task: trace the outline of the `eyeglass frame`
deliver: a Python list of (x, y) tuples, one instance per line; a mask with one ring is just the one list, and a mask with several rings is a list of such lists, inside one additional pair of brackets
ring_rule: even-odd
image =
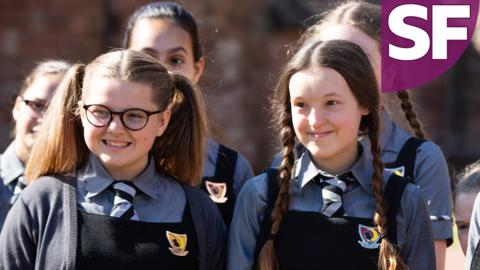
[[(30, 109), (32, 113), (34, 113), (33, 117), (38, 116), (36, 117), (40, 116), (41, 117), (45, 112), (47, 108), (48, 104), (45, 102), (33, 100), (25, 99), (23, 96), (19, 95), (18, 98)], [(38, 104), (43, 106), (41, 110), (38, 110), (32, 107), (33, 104)]]
[[(111, 110), (107, 107), (103, 105), (99, 104), (91, 104), (87, 105), (83, 105), (82, 107), (85, 111), (85, 116), (88, 122), (93, 126), (99, 128), (106, 127), (112, 122), (115, 115), (118, 115), (123, 126), (127, 129), (133, 131), (138, 131), (143, 129), (148, 123), (149, 119), (151, 115), (161, 113), (165, 111), (166, 110), (150, 111), (139, 108), (130, 108), (126, 110), (118, 112), (113, 111)], [(125, 113), (133, 110), (138, 110), (144, 112), (147, 116), (145, 123), (141, 128), (137, 129), (133, 129), (127, 126), (124, 121), (123, 117)], [(110, 116), (109, 120), (103, 125), (96, 125), (91, 122), (88, 116), (88, 108), (92, 106), (97, 106), (101, 107), (105, 109), (109, 112)]]

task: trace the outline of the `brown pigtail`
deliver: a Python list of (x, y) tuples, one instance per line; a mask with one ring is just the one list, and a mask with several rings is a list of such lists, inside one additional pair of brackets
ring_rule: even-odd
[(424, 139), (425, 137), (425, 133), (422, 127), (422, 123), (418, 120), (417, 115), (414, 109), (407, 90), (403, 91), (399, 91), (397, 92), (397, 96), (401, 103), (401, 107), (408, 122), (415, 135), (416, 138), (420, 139)]

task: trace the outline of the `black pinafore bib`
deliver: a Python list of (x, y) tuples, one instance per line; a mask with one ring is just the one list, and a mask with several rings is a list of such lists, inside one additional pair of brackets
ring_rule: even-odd
[[(289, 210), (283, 217), (279, 230), (274, 239), (274, 244), (281, 269), (323, 269), (362, 269), (377, 269), (377, 264), (381, 237), (374, 228), (372, 219), (352, 217), (330, 218), (320, 213)], [(390, 207), (387, 212), (389, 229), (387, 236), (393, 244), (397, 244), (396, 231), (396, 219), (397, 211), (400, 205), (400, 200), (408, 181), (402, 177), (392, 174), (384, 190), (384, 195)], [(271, 226), (271, 220), (270, 216), (278, 191), (278, 170), (267, 169), (269, 181), (268, 188), (268, 204), (265, 212), (255, 250), (255, 266), (262, 247), (269, 237), (269, 233)]]
[(86, 213), (78, 211), (78, 226), (79, 230), (77, 250), (77, 269), (194, 269), (198, 269), (198, 243), (189, 205), (187, 201), (181, 223), (156, 223), (127, 220), (106, 216)]

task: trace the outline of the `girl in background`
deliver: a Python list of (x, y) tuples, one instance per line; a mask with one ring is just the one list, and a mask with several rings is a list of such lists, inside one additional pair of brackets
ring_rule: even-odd
[[(296, 53), (283, 72), (276, 87), (276, 112), (282, 146), (282, 159), (278, 171), (271, 170), (248, 181), (239, 195), (229, 233), (227, 263), (227, 269), (406, 269), (435, 269), (435, 260), (433, 242), (427, 208), (419, 190), (403, 178), (384, 171), (380, 156), (380, 99), (374, 73), (367, 57), (357, 44), (341, 40), (308, 43)], [(368, 149), (358, 142), (358, 136), (361, 132), (371, 140), (371, 145)], [(297, 159), (293, 151), (297, 139), (306, 150)]]
[[(190, 79), (195, 86), (203, 73), (205, 62), (202, 52), (197, 24), (192, 14), (179, 4), (170, 2), (153, 2), (141, 7), (130, 17), (124, 39), (124, 47), (146, 52), (158, 59), (172, 72), (181, 74)], [(236, 197), (246, 180), (254, 176), (249, 163), (241, 154), (209, 138), (206, 147), (207, 157), (203, 173), (201, 186), (218, 206), (227, 226), (230, 222)]]
[(191, 187), (199, 182), (204, 160), (205, 114), (201, 97), (184, 76), (171, 74), (155, 58), (129, 49), (101, 55), (88, 65), (76, 65), (71, 69), (54, 97), (45, 117), (49, 125), (43, 125), (27, 166), (26, 179), (35, 179), (21, 195), (9, 213), (0, 237), (0, 269), (158, 269), (223, 269), (223, 246), (225, 239), (225, 228), (217, 208), (200, 189)]
[(12, 112), (13, 118), (15, 122), (14, 135), (14, 140), (0, 156), (0, 231), (6, 216), (10, 208), (26, 185), (24, 177), (24, 166), (28, 159), (45, 110), (49, 101), (64, 75), (70, 66), (67, 62), (59, 60), (47, 60), (39, 63), (36, 66), (25, 79), (21, 88), (16, 98)]

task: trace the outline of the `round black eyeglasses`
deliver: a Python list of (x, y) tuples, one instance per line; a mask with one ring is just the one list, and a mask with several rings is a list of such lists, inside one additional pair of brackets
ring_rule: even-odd
[(133, 131), (137, 131), (143, 129), (147, 125), (149, 117), (154, 114), (160, 113), (164, 111), (153, 111), (153, 112), (141, 109), (136, 108), (128, 109), (124, 111), (118, 112), (114, 112), (102, 105), (91, 104), (93, 105), (84, 105), (83, 107), (86, 112), (86, 117), (89, 123), (96, 127), (104, 127), (110, 124), (113, 119), (113, 115), (119, 115), (121, 121), (124, 127), (128, 129)]

